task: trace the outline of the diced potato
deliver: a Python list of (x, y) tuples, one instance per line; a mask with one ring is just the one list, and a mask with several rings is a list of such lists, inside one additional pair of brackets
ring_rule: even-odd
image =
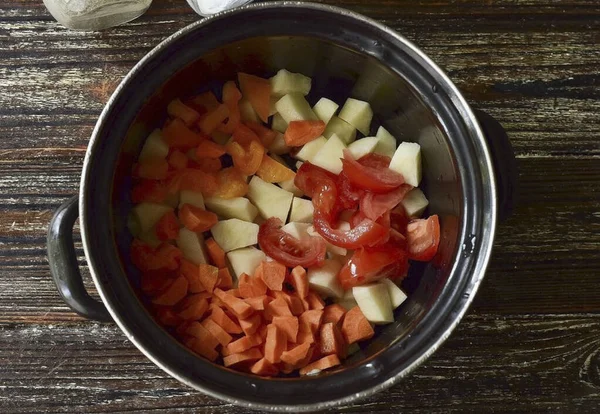
[(232, 267), (236, 277), (239, 278), (243, 272), (252, 277), (259, 264), (266, 259), (266, 255), (260, 250), (254, 247), (248, 247), (240, 249), (234, 250), (227, 253), (227, 257)]
[(183, 204), (189, 204), (199, 208), (206, 209), (202, 193), (188, 190), (182, 190), (180, 193), (179, 204), (179, 208), (181, 208)]
[(246, 198), (242, 197), (237, 197), (229, 199), (225, 199), (214, 197), (206, 198), (205, 202), (208, 209), (221, 217), (228, 219), (234, 218), (250, 222), (253, 222), (258, 213), (258, 209)]
[(313, 110), (319, 119), (323, 121), (327, 124), (335, 114), (339, 108), (338, 104), (331, 100), (323, 97), (317, 102), (313, 108)]
[(295, 222), (312, 223), (313, 220), (314, 208), (312, 201), (310, 200), (294, 197), (292, 204), (290, 215), (290, 221)]
[(352, 289), (349, 289), (344, 292), (344, 294), (340, 299), (336, 300), (336, 302), (347, 310), (349, 310), (357, 306), (359, 306), (358, 305), (354, 297)]
[(429, 203), (427, 199), (423, 193), (419, 188), (415, 188), (408, 192), (401, 203), (404, 207), (406, 212), (409, 217), (420, 217), (428, 205)]
[(202, 235), (191, 231), (184, 227), (180, 229), (176, 243), (185, 258), (195, 264), (209, 263), (205, 249), (204, 239)]
[(373, 152), (378, 144), (380, 138), (374, 137), (367, 137), (360, 139), (353, 142), (348, 146), (348, 149), (352, 155), (354, 159), (359, 159), (364, 156), (368, 154)]
[(379, 137), (379, 142), (374, 152), (378, 154), (387, 156), (391, 158), (393, 157), (396, 150), (396, 141), (395, 137), (390, 134), (384, 127), (380, 126), (375, 137)]
[(210, 229), (214, 239), (221, 248), (226, 252), (257, 244), (257, 238), (259, 229), (259, 225), (249, 222), (233, 218), (235, 219), (221, 220), (218, 222)]
[(318, 120), (317, 116), (314, 113), (305, 98), (301, 94), (295, 93), (287, 94), (280, 99), (276, 104), (277, 110), (288, 125), (291, 121), (312, 120)]
[(156, 158), (164, 158), (168, 155), (169, 151), (168, 145), (164, 142), (162, 138), (162, 134), (160, 129), (155, 129), (147, 138), (145, 141), (139, 156), (139, 161), (143, 161), (147, 159)]
[(407, 296), (395, 283), (388, 279), (386, 277), (379, 282), (387, 287), (390, 298), (391, 304), (394, 309), (401, 305), (407, 298)]
[[(327, 251), (331, 254), (337, 256), (345, 256), (347, 253), (347, 249), (342, 247), (337, 246), (325, 240), (325, 241), (327, 247)], [(343, 221), (339, 221), (337, 229), (339, 230), (346, 231), (351, 229), (350, 223)], [(312, 236), (316, 236), (321, 237), (321, 235), (316, 231), (312, 225), (307, 229), (308, 234)]]
[(293, 73), (281, 68), (275, 76), (270, 79), (271, 82), (272, 94), (277, 96), (281, 96), (292, 93), (298, 93), (304, 96), (309, 94), (311, 87), (311, 78), (299, 73)]
[(372, 108), (368, 102), (363, 101), (352, 98), (348, 98), (341, 110), (338, 117), (356, 128), (364, 135), (368, 135), (370, 131), (370, 126), (373, 116)]
[(261, 122), (257, 114), (251, 104), (250, 101), (243, 97), (239, 102), (239, 108), (242, 122)]
[(301, 166), (302, 166), (304, 162), (302, 161), (297, 161), (295, 165), (296, 166), (296, 170), (299, 170)]
[(200, 118), (200, 114), (192, 108), (186, 105), (179, 99), (174, 99), (168, 104), (167, 109), (167, 113), (172, 117), (181, 119), (186, 125), (190, 126), (194, 124)]
[(342, 298), (344, 294), (344, 292), (338, 280), (337, 276), (342, 266), (337, 260), (327, 259), (321, 267), (313, 267), (309, 268), (307, 274), (309, 285), (309, 287), (318, 293), (327, 297)]
[(304, 195), (302, 191), (298, 188), (296, 186), (293, 179), (289, 180), (288, 180), (278, 183), (278, 184), (281, 188), (292, 193), (295, 197), (301, 197)]
[(283, 134), (286, 130), (288, 126), (288, 124), (283, 118), (280, 113), (275, 113), (277, 114), (273, 115), (272, 121), (271, 128), (272, 129)]
[(342, 165), (343, 151), (346, 147), (343, 141), (334, 133), (327, 141), (319, 151), (311, 160), (311, 163), (323, 168), (335, 174), (339, 174), (342, 170)]
[(273, 184), (265, 182), (259, 176), (253, 176), (249, 184), (248, 193), (248, 197), (258, 209), (263, 218), (267, 219), (273, 217), (277, 217), (284, 223), (286, 222), (294, 195), (290, 192), (283, 189)]
[(419, 144), (410, 142), (402, 142), (398, 147), (390, 163), (389, 168), (399, 173), (403, 176), (406, 183), (414, 187), (418, 186), (420, 182), (422, 173), (421, 170), (421, 152)]
[(168, 212), (173, 211), (173, 208), (162, 204), (151, 203), (147, 202), (143, 202), (133, 207), (132, 211), (133, 217), (137, 221), (140, 233), (144, 233), (151, 229), (162, 216)]
[(356, 140), (356, 128), (345, 121), (334, 115), (329, 122), (323, 134), (324, 137), (329, 138), (335, 134), (347, 145)]
[(358, 305), (369, 322), (381, 324), (390, 323), (394, 321), (393, 309), (388, 288), (385, 284), (380, 283), (367, 284), (369, 285), (356, 286), (352, 288), (353, 295)]
[(295, 156), (297, 158), (303, 161), (311, 161), (311, 160), (327, 142), (327, 139), (322, 136), (316, 139), (305, 144)]
[(290, 222), (283, 226), (282, 229), (285, 232), (291, 235), (297, 239), (301, 240), (309, 237), (308, 230), (311, 224), (306, 223), (294, 222)]
[(280, 155), (289, 153), (291, 149), (286, 143), (284, 137), (285, 136), (281, 133), (277, 133), (277, 135), (275, 139), (271, 145), (268, 149), (268, 150), (271, 154)]

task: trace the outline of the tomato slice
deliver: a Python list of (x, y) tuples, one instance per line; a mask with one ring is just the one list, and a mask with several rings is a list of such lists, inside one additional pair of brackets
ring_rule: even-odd
[(390, 157), (384, 155), (373, 153), (371, 153), (364, 156), (357, 160), (360, 164), (366, 167), (370, 167), (379, 169), (388, 168), (391, 161)]
[(395, 230), (401, 234), (405, 236), (408, 223), (409, 219), (403, 206), (400, 205), (390, 211), (390, 224), (391, 228)]
[(301, 266), (303, 267), (318, 266), (322, 265), (325, 259), (326, 251), (326, 243), (321, 237), (311, 237), (300, 240), (281, 230), (282, 224), (281, 220), (275, 217), (272, 217), (261, 224), (258, 235), (258, 243), (261, 249), (269, 256), (278, 262), (289, 267)]
[(337, 210), (337, 205), (338, 193), (336, 183), (337, 176), (328, 171), (306, 161), (297, 171), (294, 183), (298, 188), (311, 198), (315, 209), (321, 211), (328, 219), (333, 220)]
[(365, 248), (356, 250), (347, 263), (343, 266), (338, 275), (338, 279), (344, 289), (376, 281), (380, 279), (388, 277), (394, 279), (405, 275), (408, 268), (408, 254), (401, 248), (389, 244), (373, 248)]
[(419, 219), (409, 222), (407, 226), (407, 239), (409, 255), (410, 259), (421, 261), (430, 261), (436, 254), (438, 249), (440, 238), (440, 230), (439, 219), (437, 215), (433, 215), (426, 219)]
[(344, 158), (342, 159), (343, 167), (343, 171), (347, 176), (350, 182), (357, 187), (377, 193), (383, 193), (388, 192), (398, 187), (404, 183), (404, 179), (401, 174), (391, 170), (387, 166), (382, 168), (378, 167), (366, 166), (353, 159), (352, 156), (348, 150), (344, 150)]
[(358, 206), (360, 202), (361, 198), (365, 196), (365, 190), (356, 187), (352, 185), (345, 173), (342, 171), (338, 176), (336, 181), (338, 193), (338, 201), (343, 209), (352, 209)]
[(389, 237), (389, 229), (369, 219), (365, 219), (349, 230), (345, 231), (333, 228), (329, 219), (318, 210), (316, 209), (313, 220), (313, 224), (315, 229), (324, 239), (337, 246), (349, 249), (357, 249), (366, 246), (373, 246), (383, 242)]
[(389, 211), (398, 205), (406, 195), (413, 187), (404, 183), (397, 188), (385, 194), (374, 194), (368, 191), (360, 200), (360, 210), (366, 217), (372, 220), (377, 220), (388, 211)]

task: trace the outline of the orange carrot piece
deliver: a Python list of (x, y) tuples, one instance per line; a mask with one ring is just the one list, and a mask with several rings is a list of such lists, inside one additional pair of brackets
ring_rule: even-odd
[(276, 326), (285, 333), (288, 341), (294, 343), (296, 342), (298, 333), (299, 325), (298, 318), (294, 316), (274, 316), (272, 322)]
[(227, 332), (231, 334), (238, 334), (242, 333), (241, 327), (228, 316), (220, 307), (216, 306), (212, 310), (210, 317), (212, 319)]
[(325, 305), (324, 301), (321, 298), (317, 293), (313, 292), (309, 292), (309, 293), (306, 298), (310, 306), (310, 309), (320, 310), (324, 309)]
[(193, 124), (200, 118), (200, 114), (192, 108), (186, 105), (179, 99), (175, 99), (169, 103), (167, 107), (167, 111), (168, 115), (172, 117), (181, 119), (188, 126)]
[(255, 313), (247, 319), (240, 319), (239, 322), (242, 329), (246, 335), (254, 335), (262, 323), (262, 319), (260, 313)]
[(274, 324), (267, 325), (267, 336), (265, 342), (265, 348), (264, 355), (267, 360), (272, 363), (276, 363), (280, 362), (281, 354), (286, 351), (287, 345), (287, 337), (284, 331), (281, 330), (278, 326)]
[(306, 343), (304, 342), (311, 344), (315, 342), (315, 336), (308, 325), (300, 325), (297, 337), (296, 343)]
[(336, 354), (343, 359), (346, 355), (346, 350), (347, 348), (345, 340), (340, 330), (336, 324), (332, 322), (323, 324), (320, 328), (319, 339), (319, 350), (322, 355)]
[(245, 298), (244, 301), (250, 305), (253, 309), (261, 311), (265, 310), (266, 307), (271, 300), (270, 296), (264, 295), (260, 295), (262, 296), (251, 297)]
[(163, 241), (174, 240), (178, 238), (179, 232), (179, 223), (177, 217), (173, 211), (169, 211), (162, 216), (158, 221), (155, 226), (156, 234), (159, 240)]
[(142, 292), (148, 295), (153, 296), (162, 291), (163, 291), (173, 282), (174, 278), (169, 274), (163, 271), (148, 271), (141, 274), (140, 283), (140, 288)]
[(147, 202), (162, 203), (167, 197), (167, 189), (163, 181), (144, 179), (138, 182), (133, 188), (131, 194), (131, 201), (135, 204), (146, 201)]
[(156, 319), (160, 325), (165, 326), (169, 326), (171, 327), (179, 325), (181, 322), (180, 316), (176, 314), (172, 307), (161, 307), (156, 310), (155, 315)]
[(218, 222), (218, 218), (216, 214), (198, 207), (185, 203), (179, 210), (179, 217), (186, 228), (194, 232), (203, 232), (209, 230)]
[(262, 144), (262, 142), (256, 133), (244, 124), (240, 123), (234, 131), (232, 135), (231, 141), (239, 143), (243, 147), (247, 147), (253, 141), (255, 141)]
[(226, 146), (226, 150), (231, 156), (235, 167), (239, 169), (240, 172), (246, 175), (252, 175), (256, 173), (262, 163), (263, 157), (266, 151), (261, 143), (253, 140), (245, 147), (235, 141), (229, 142)]
[(263, 358), (259, 360), (251, 366), (250, 370), (253, 374), (263, 376), (274, 376), (278, 374), (279, 370), (276, 365), (272, 364), (263, 357)]
[(264, 357), (258, 348), (253, 348), (246, 351), (239, 353), (232, 354), (223, 358), (223, 362), (226, 367), (241, 363), (242, 362), (258, 360)]
[(210, 174), (215, 174), (222, 170), (222, 164), (220, 159), (216, 158), (201, 158), (194, 162), (194, 164), (197, 168), (203, 172)]
[(242, 197), (246, 195), (248, 191), (247, 177), (240, 172), (236, 167), (230, 167), (221, 170), (217, 175), (218, 187), (215, 197), (226, 199), (229, 199), (237, 197)]
[(201, 324), (215, 337), (222, 346), (226, 346), (233, 340), (232, 336), (228, 333), (211, 318), (206, 318)]
[(299, 363), (301, 361), (307, 357), (309, 353), (311, 345), (309, 342), (304, 342), (294, 347), (289, 350), (283, 352), (281, 356), (281, 361), (285, 363), (296, 367)]
[(197, 293), (202, 292), (206, 290), (202, 284), (200, 280), (199, 271), (199, 267), (193, 263), (185, 259), (182, 259), (179, 271), (188, 280), (189, 286), (189, 291), (192, 293)]
[(357, 305), (352, 310), (347, 311), (343, 319), (341, 331), (347, 344), (350, 345), (356, 342), (368, 339), (374, 335), (374, 331), (371, 325)]
[(219, 343), (218, 339), (207, 329), (203, 325), (198, 322), (191, 322), (187, 327), (185, 333), (197, 338), (202, 341), (206, 343), (210, 348), (214, 349)]
[(266, 123), (268, 119), (270, 110), (270, 105), (271, 85), (269, 80), (252, 75), (240, 72), (238, 75), (238, 79), (243, 96), (247, 99), (261, 120)]
[(166, 185), (169, 194), (175, 194), (183, 190), (187, 190), (201, 192), (206, 198), (214, 195), (218, 189), (218, 184), (216, 175), (192, 168), (187, 168), (185, 169), (176, 171), (167, 178)]
[(227, 106), (223, 104), (221, 104), (211, 111), (203, 115), (198, 122), (198, 126), (203, 133), (209, 135), (229, 116), (229, 110)]
[(241, 115), (239, 107), (239, 102), (242, 96), (234, 81), (229, 81), (224, 84), (222, 96), (223, 103), (227, 106), (229, 113), (227, 122), (219, 126), (219, 131), (224, 133), (231, 134), (239, 124), (241, 121)]
[(207, 158), (211, 158), (215, 159), (220, 157), (226, 153), (225, 147), (214, 142), (210, 140), (203, 140), (198, 146), (196, 150), (196, 155), (198, 159)]
[(163, 293), (152, 300), (153, 303), (159, 305), (171, 306), (176, 304), (186, 296), (188, 292), (188, 283), (187, 279), (183, 276), (178, 276), (174, 281)]
[(193, 337), (191, 337), (183, 343), (194, 352), (210, 360), (211, 361), (215, 361), (218, 356), (218, 352), (214, 348), (207, 345), (207, 343), (200, 339)]
[(209, 255), (214, 265), (220, 268), (224, 268), (227, 266), (225, 258), (225, 253), (223, 249), (219, 246), (213, 238), (208, 238), (205, 242), (206, 247)]
[(291, 121), (288, 126), (284, 134), (284, 140), (288, 146), (301, 146), (316, 139), (323, 134), (326, 126), (325, 122), (321, 120), (318, 121), (308, 120), (302, 121)]
[(294, 316), (298, 316), (302, 314), (305, 310), (302, 301), (299, 297), (290, 295), (289, 298), (288, 304), (290, 308), (290, 310)]
[(186, 168), (188, 164), (188, 157), (182, 152), (178, 150), (174, 150), (169, 156), (168, 158), (168, 162), (171, 167), (176, 170), (180, 170)]
[(300, 369), (300, 375), (306, 375), (312, 371), (317, 370), (321, 371), (335, 366), (340, 365), (340, 361), (337, 355), (333, 354), (324, 357)]
[(167, 178), (169, 166), (168, 162), (164, 159), (160, 158), (151, 158), (140, 161), (134, 165), (133, 170), (133, 176), (139, 178), (149, 179), (156, 180), (162, 180)]
[(201, 94), (193, 97), (189, 99), (186, 103), (189, 106), (193, 108), (197, 111), (204, 113), (211, 111), (218, 107), (220, 103), (212, 92), (205, 92)]
[(239, 291), (239, 289), (235, 288), (231, 288), (231, 289), (224, 291), (227, 294), (229, 294), (237, 298), (241, 298)]
[(143, 242), (135, 238), (130, 245), (130, 256), (133, 263), (137, 268), (143, 272), (162, 269), (173, 270), (178, 269), (182, 256), (181, 250), (168, 243), (162, 243), (159, 247), (155, 249)]
[(267, 287), (261, 278), (251, 277), (244, 273), (240, 277), (238, 281), (238, 287), (240, 291), (240, 296), (243, 298), (247, 298), (264, 296), (267, 292)]
[(310, 310), (305, 312), (299, 317), (299, 321), (301, 325), (307, 328), (314, 334), (317, 332), (322, 321), (323, 314), (323, 310)]
[(266, 154), (263, 157), (263, 158), (259, 168), (256, 173), (260, 178), (267, 182), (272, 183), (277, 183), (294, 179), (295, 174), (292, 170), (278, 162)]
[(189, 129), (183, 121), (177, 118), (176, 118), (165, 126), (162, 131), (162, 138), (170, 147), (182, 150), (187, 150), (198, 146), (206, 137)]
[(265, 148), (269, 148), (277, 137), (277, 132), (272, 130), (257, 122), (245, 122), (245, 125), (250, 129), (258, 136), (262, 143)]
[(260, 345), (263, 341), (262, 336), (254, 334), (256, 335), (244, 336), (228, 344), (225, 348), (227, 353), (231, 354), (235, 353), (239, 353), (247, 350), (253, 347)]
[(202, 319), (202, 318), (208, 309), (208, 301), (204, 298), (202, 298), (197, 295), (191, 295), (184, 299), (178, 306), (179, 311), (177, 315), (183, 320), (187, 321), (198, 320)]
[(262, 280), (264, 281), (268, 288), (274, 291), (281, 291), (283, 288), (283, 282), (285, 281), (286, 271), (286, 266), (280, 263), (275, 261), (268, 262), (264, 261), (266, 262), (262, 262)]
[(200, 281), (204, 287), (208, 292), (212, 292), (216, 285), (218, 278), (219, 269), (214, 266), (206, 264), (199, 264), (199, 277)]
[(302, 266), (297, 266), (292, 269), (291, 274), (291, 281), (292, 285), (300, 298), (306, 298), (308, 294), (309, 290), (309, 285), (306, 271)]
[(233, 285), (233, 280), (228, 268), (224, 266), (224, 268), (219, 269), (217, 287), (224, 289), (228, 289), (232, 287)]
[(280, 297), (270, 302), (267, 306), (267, 308), (271, 314), (272, 317), (279, 316), (293, 316), (286, 301)]
[(322, 322), (323, 324), (331, 322), (335, 324), (339, 324), (346, 313), (346, 309), (342, 306), (338, 304), (333, 304), (325, 307)]
[(246, 319), (254, 312), (253, 308), (241, 299), (235, 297), (231, 295), (226, 293), (217, 287), (214, 291), (215, 296), (219, 298), (224, 304), (237, 318), (242, 319)]

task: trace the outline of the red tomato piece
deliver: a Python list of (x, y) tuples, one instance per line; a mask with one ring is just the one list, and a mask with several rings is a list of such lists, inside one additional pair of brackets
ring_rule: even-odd
[(338, 278), (343, 288), (348, 289), (352, 287), (376, 281), (383, 278), (390, 277), (394, 280), (401, 273), (406, 273), (403, 270), (408, 268), (408, 255), (404, 249), (388, 244), (373, 248), (365, 248), (356, 250), (347, 263), (343, 266), (338, 275)]
[(409, 219), (403, 206), (400, 205), (390, 211), (390, 227), (406, 237), (406, 231)]
[(413, 187), (404, 183), (397, 188), (387, 193), (381, 194), (374, 194), (370, 192), (366, 192), (365, 196), (360, 199), (360, 210), (366, 217), (372, 220), (377, 220), (388, 211), (389, 211), (398, 205), (406, 195)]
[(377, 193), (383, 193), (388, 192), (398, 187), (405, 182), (402, 175), (386, 167), (379, 168), (363, 165), (354, 159), (348, 150), (344, 150), (344, 158), (342, 159), (343, 167), (343, 171), (354, 186), (368, 190)]
[(356, 249), (367, 246), (374, 246), (386, 241), (389, 237), (389, 229), (369, 219), (365, 219), (350, 230), (344, 231), (333, 228), (329, 219), (318, 210), (316, 210), (314, 215), (313, 224), (316, 230), (324, 239), (337, 246), (349, 249)]
[(365, 190), (356, 187), (352, 185), (345, 173), (343, 171), (337, 176), (337, 181), (338, 199), (340, 204), (343, 209), (352, 209), (358, 206), (361, 199), (365, 194)]
[(426, 219), (419, 219), (409, 222), (407, 228), (407, 239), (409, 255), (411, 259), (419, 261), (430, 261), (436, 254), (438, 249), (440, 238), (440, 230), (439, 219), (437, 215), (433, 215)]
[(388, 168), (391, 161), (390, 157), (384, 155), (373, 153), (371, 153), (364, 156), (357, 160), (360, 164), (366, 167), (370, 167), (380, 169), (384, 168)]
[(298, 170), (293, 183), (301, 190), (311, 198), (315, 209), (319, 211), (329, 219), (332, 220), (337, 210), (337, 205), (338, 193), (336, 183), (337, 176), (324, 169), (305, 161)]

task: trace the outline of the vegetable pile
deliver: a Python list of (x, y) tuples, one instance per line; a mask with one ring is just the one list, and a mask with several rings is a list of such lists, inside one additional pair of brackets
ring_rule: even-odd
[(135, 182), (130, 196), (134, 205), (128, 221), (133, 238), (130, 251), (131, 261), (141, 271), (141, 289), (156, 320), (191, 350), (204, 357), (235, 369), (263, 376), (296, 373), (307, 376), (335, 366), (358, 349), (357, 343), (374, 336), (373, 325), (394, 322), (393, 312), (407, 297), (398, 286), (409, 270), (409, 260), (430, 261), (436, 254), (440, 237), (439, 217), (419, 218), (429, 203), (418, 186), (421, 179), (421, 156), (419, 144), (403, 142), (396, 148), (396, 139), (381, 126), (375, 136), (356, 137), (370, 134), (373, 111), (367, 102), (349, 98), (338, 113), (339, 105), (324, 97), (311, 107), (306, 98), (311, 88), (311, 78), (281, 69), (271, 80), (239, 72), (238, 83), (230, 80), (223, 85), (220, 102), (211, 91), (183, 100), (176, 99), (167, 106), (168, 121), (146, 139), (132, 173)]

